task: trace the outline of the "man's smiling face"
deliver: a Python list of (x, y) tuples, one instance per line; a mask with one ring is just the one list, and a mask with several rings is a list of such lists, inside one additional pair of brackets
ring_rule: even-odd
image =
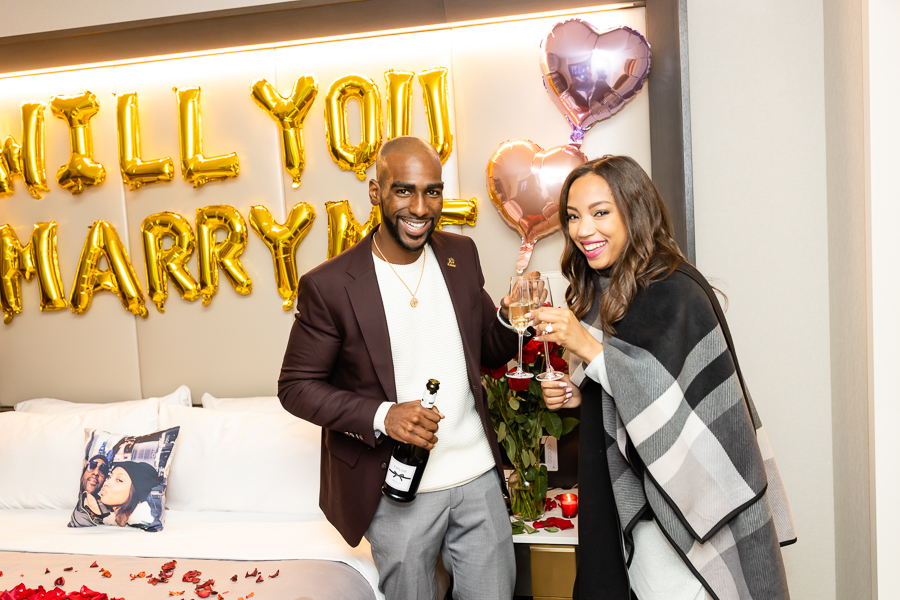
[(440, 219), (443, 203), (443, 183), (441, 179), (441, 166), (436, 157), (421, 151), (406, 152), (394, 151), (385, 157), (385, 172), (375, 186), (370, 186), (370, 198), (374, 204), (380, 204), (384, 226), (398, 246), (407, 252), (417, 252), (425, 245)]

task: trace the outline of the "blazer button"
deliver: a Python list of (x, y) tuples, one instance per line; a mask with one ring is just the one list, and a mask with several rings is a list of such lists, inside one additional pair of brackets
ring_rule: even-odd
[(382, 462), (380, 465), (380, 467), (382, 470), (386, 470), (387, 468), (387, 464), (386, 462)]

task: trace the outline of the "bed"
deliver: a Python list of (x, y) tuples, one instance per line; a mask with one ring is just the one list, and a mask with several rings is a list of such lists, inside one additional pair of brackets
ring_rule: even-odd
[[(382, 600), (376, 570), (365, 539), (356, 549), (348, 546), (318, 508), (320, 429), (283, 412), (276, 398), (218, 399), (205, 395), (202, 407), (191, 407), (190, 391), (183, 387), (166, 397), (91, 407), (42, 399), (21, 404), (16, 411), (0, 414), (0, 592), (24, 588), (51, 590), (61, 576), (65, 582), (58, 586), (67, 593), (86, 588), (127, 600), (210, 597), (291, 600)], [(169, 470), (164, 527), (159, 533), (114, 526), (67, 528), (78, 494), (86, 427), (137, 434), (178, 426), (180, 431)], [(177, 561), (167, 582), (151, 583), (166, 562)], [(196, 586), (211, 581), (213, 593), (206, 597)], [(200, 572), (184, 582), (188, 571)]]

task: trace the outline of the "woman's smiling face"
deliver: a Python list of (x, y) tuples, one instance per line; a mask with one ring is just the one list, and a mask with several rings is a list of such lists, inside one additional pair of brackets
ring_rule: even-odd
[(575, 180), (570, 187), (567, 200), (567, 227), (568, 235), (585, 256), (591, 268), (598, 270), (605, 269), (612, 266), (622, 253), (628, 240), (627, 228), (606, 179), (589, 172)]

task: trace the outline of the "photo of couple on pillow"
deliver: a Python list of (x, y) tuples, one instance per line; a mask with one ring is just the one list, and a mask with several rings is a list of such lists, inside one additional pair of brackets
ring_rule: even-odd
[[(144, 529), (155, 529), (154, 524), (159, 522), (162, 511), (161, 497), (152, 495), (153, 488), (163, 485), (165, 478), (154, 464), (136, 459), (135, 455), (144, 454), (136, 451), (144, 445), (152, 446), (151, 461), (156, 459), (156, 449), (166, 447), (166, 439), (161, 439), (159, 433), (141, 437), (111, 436), (94, 430), (86, 446), (86, 458), (81, 475), (78, 501), (69, 523), (69, 527), (87, 527), (101, 525), (133, 526)], [(174, 435), (168, 443), (174, 446)], [(104, 448), (111, 447), (107, 453)], [(97, 452), (91, 452), (97, 446)]]

